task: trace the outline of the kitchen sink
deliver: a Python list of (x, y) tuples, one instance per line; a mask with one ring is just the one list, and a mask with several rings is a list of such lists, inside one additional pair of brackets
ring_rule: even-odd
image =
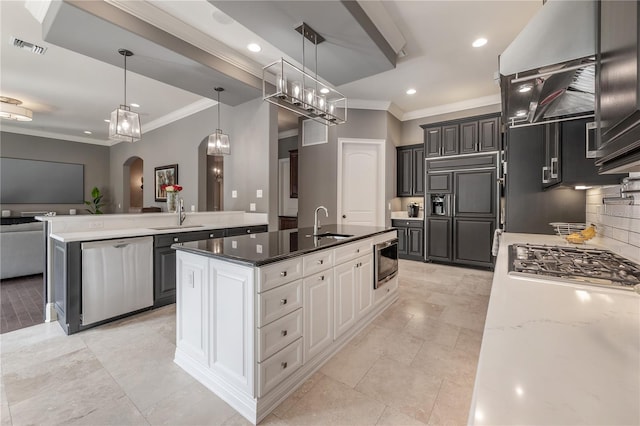
[(306, 237), (329, 238), (330, 238), (338, 240), (353, 237), (353, 235), (341, 234), (327, 232), (325, 233), (314, 235), (306, 235)]
[(148, 229), (159, 230), (178, 230), (194, 228), (201, 228), (204, 226), (202, 225), (183, 225), (181, 226), (171, 225), (169, 226), (151, 227)]

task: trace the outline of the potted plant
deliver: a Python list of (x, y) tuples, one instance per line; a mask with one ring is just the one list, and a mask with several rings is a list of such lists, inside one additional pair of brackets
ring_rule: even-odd
[(100, 209), (105, 205), (102, 201), (103, 195), (97, 187), (94, 187), (91, 192), (92, 201), (84, 201), (85, 205), (89, 206), (85, 210), (91, 214), (104, 214)]

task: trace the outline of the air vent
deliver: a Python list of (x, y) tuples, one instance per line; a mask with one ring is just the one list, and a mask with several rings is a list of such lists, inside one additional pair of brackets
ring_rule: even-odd
[(40, 55), (45, 55), (47, 48), (28, 42), (12, 36), (9, 43), (16, 47), (27, 50)]

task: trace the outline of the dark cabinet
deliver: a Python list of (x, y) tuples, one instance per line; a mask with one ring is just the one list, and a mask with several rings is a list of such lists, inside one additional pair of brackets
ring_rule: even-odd
[(392, 222), (392, 226), (398, 230), (398, 254), (399, 258), (413, 260), (424, 260), (424, 222), (421, 220), (406, 220), (394, 219)]
[(543, 154), (544, 162), (542, 168), (542, 185), (545, 188), (555, 185), (562, 181), (560, 168), (561, 160), (561, 154), (560, 123), (544, 124), (543, 135), (544, 135), (543, 144), (544, 149)]
[(600, 134), (597, 164), (601, 173), (607, 173), (640, 171), (640, 4), (636, 1), (598, 1), (600, 9), (600, 23), (598, 55), (600, 68), (597, 77), (596, 115)]
[(453, 259), (455, 263), (483, 266), (491, 265), (493, 260), (491, 253), (493, 236), (495, 229), (495, 220), (490, 219), (468, 218), (456, 217), (454, 220), (454, 233), (455, 237)]
[(473, 121), (460, 124), (460, 153), (465, 154), (477, 152), (478, 142), (478, 121)]
[(297, 223), (298, 222), (297, 217), (283, 216), (279, 216), (279, 230), (295, 229), (298, 226)]
[(463, 171), (454, 172), (454, 194), (453, 207), (455, 216), (495, 217), (497, 205), (496, 194), (497, 183), (496, 176), (496, 169), (491, 170)]
[(259, 226), (238, 227), (225, 229), (224, 237), (226, 237), (243, 235), (255, 233), (268, 232), (268, 225), (257, 225)]
[(478, 121), (479, 134), (477, 151), (483, 152), (500, 150), (500, 122), (498, 117), (497, 117), (483, 119)]
[(290, 166), (290, 198), (298, 198), (298, 150), (289, 150)]
[(428, 237), (427, 252), (427, 259), (432, 260), (450, 262), (452, 259), (452, 222), (451, 218), (441, 218), (431, 217), (427, 219), (427, 233)]
[(397, 196), (420, 196), (424, 195), (424, 149), (423, 145), (411, 145), (413, 146), (397, 147)]
[(452, 173), (431, 173), (427, 175), (427, 186), (428, 192), (443, 193), (450, 193), (452, 188), (451, 185), (451, 181)]
[(428, 125), (423, 125), (425, 150), (426, 152), (426, 158), (483, 152), (498, 151), (501, 145), (500, 117), (494, 115), (477, 117), (446, 123)]

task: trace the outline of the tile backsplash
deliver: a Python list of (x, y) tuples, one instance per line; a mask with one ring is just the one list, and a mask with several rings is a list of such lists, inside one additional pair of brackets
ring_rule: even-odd
[[(603, 198), (608, 197), (620, 197), (621, 185), (594, 188), (587, 190), (586, 203), (586, 222), (596, 224), (598, 232), (598, 234), (629, 245), (640, 248), (640, 192), (628, 194), (634, 196), (634, 201), (632, 205), (620, 204), (603, 204)], [(627, 190), (640, 190), (640, 173), (630, 173), (630, 178), (639, 180), (630, 182), (627, 186)]]

